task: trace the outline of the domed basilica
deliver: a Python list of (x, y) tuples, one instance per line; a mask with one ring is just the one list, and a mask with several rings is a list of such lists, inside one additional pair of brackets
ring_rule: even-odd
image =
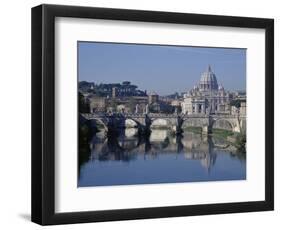
[(216, 76), (212, 71), (210, 65), (209, 65), (206, 71), (202, 73), (201, 78), (199, 84), (194, 86), (188, 93), (184, 94), (184, 100), (182, 104), (182, 113), (187, 114), (206, 114), (223, 113), (230, 109), (228, 107), (232, 95), (225, 91), (222, 85), (218, 84)]

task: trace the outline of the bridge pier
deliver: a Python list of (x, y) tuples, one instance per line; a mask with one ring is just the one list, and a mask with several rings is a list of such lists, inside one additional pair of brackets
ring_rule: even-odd
[(209, 125), (206, 125), (202, 127), (202, 133), (203, 135), (207, 135), (211, 133), (211, 129)]

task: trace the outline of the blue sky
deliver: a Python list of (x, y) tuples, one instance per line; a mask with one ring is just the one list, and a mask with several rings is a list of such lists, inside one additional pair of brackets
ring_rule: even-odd
[(123, 81), (131, 81), (131, 83), (137, 85), (141, 90), (154, 91), (161, 95), (171, 94), (175, 92), (185, 92), (190, 89), (199, 82), (201, 74), (207, 69), (209, 63), (213, 71), (216, 74), (218, 82), (222, 84), (226, 90), (246, 90), (246, 49), (214, 48), (179, 46), (170, 46), (148, 45), (134, 44), (112, 43), (84, 42), (78, 42), (78, 67), (79, 81), (88, 81), (98, 83), (120, 83)]

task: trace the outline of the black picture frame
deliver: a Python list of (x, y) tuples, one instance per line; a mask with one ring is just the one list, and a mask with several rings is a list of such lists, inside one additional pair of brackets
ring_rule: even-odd
[[(32, 207), (31, 211), (33, 222), (43, 225), (63, 224), (106, 221), (170, 217), (228, 213), (274, 210), (274, 20), (270, 19), (192, 14), (180, 13), (146, 11), (118, 9), (53, 5), (40, 5), (32, 8)], [(55, 29), (55, 17), (62, 17), (118, 20), (161, 23), (186, 24), (218, 26), (265, 29), (265, 77), (266, 86), (265, 111), (266, 124), (265, 131), (265, 201), (212, 204), (164, 207), (95, 211), (64, 213), (55, 213), (55, 90)]]

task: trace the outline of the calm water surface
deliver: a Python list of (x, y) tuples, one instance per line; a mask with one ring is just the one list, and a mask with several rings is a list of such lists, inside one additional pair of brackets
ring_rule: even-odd
[(91, 186), (126, 185), (137, 184), (171, 183), (182, 182), (216, 181), (227, 180), (242, 180), (246, 179), (246, 158), (245, 154), (240, 153), (231, 145), (222, 138), (202, 136), (203, 135), (185, 131), (181, 137), (172, 136), (168, 130), (153, 130), (150, 136), (146, 138), (139, 138), (135, 137), (137, 129), (126, 129), (123, 135), (113, 139), (107, 139), (102, 133), (98, 133), (90, 142), (86, 149), (80, 149), (78, 187)]

